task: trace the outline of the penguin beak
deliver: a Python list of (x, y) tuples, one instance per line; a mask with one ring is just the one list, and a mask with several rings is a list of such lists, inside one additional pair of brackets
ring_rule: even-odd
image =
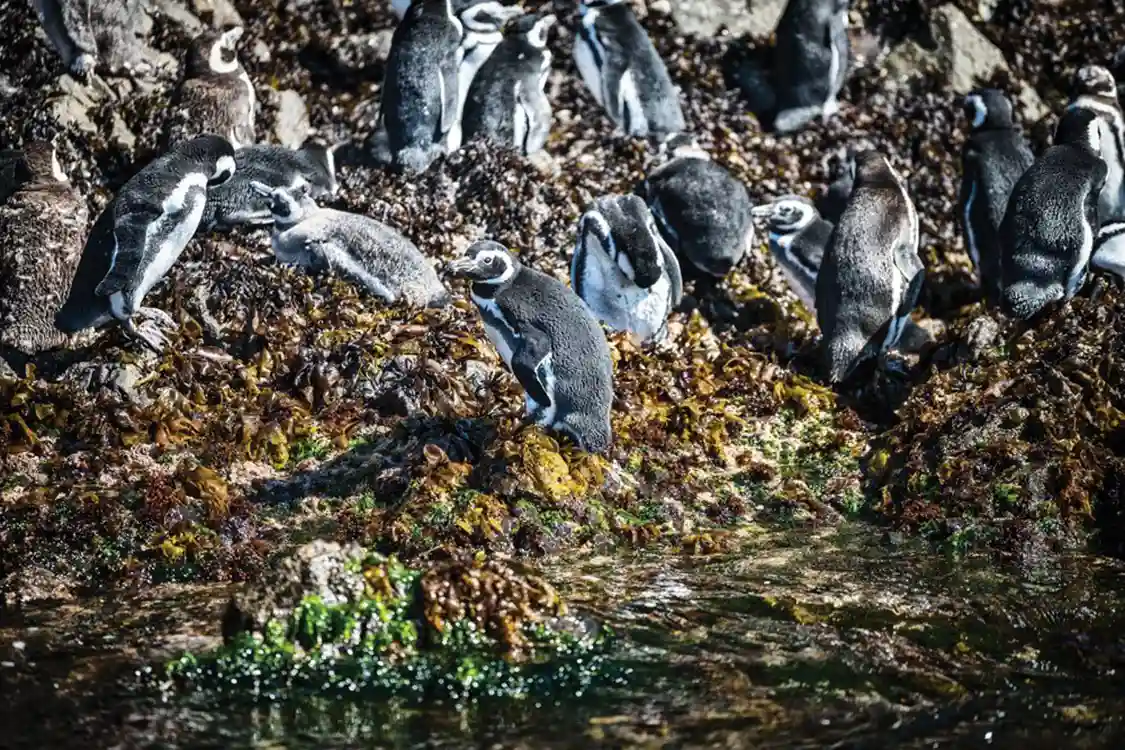
[(773, 208), (772, 204), (764, 204), (762, 205), (753, 207), (751, 210), (751, 216), (755, 218), (767, 218), (772, 214)]
[(449, 274), (455, 277), (470, 277), (477, 273), (479, 269), (474, 258), (460, 258), (449, 263), (447, 267)]

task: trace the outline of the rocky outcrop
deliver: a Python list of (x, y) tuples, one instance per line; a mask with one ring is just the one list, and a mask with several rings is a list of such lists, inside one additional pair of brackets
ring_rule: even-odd
[[(703, 37), (712, 37), (723, 27), (732, 35), (767, 36), (773, 31), (785, 8), (786, 0), (711, 0), (705, 3), (694, 0), (671, 0), (665, 3), (677, 24), (685, 33)], [(657, 10), (657, 3), (650, 3), (650, 10)]]

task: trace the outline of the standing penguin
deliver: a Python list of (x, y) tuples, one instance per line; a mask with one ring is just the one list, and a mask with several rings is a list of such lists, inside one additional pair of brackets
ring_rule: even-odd
[(579, 220), (577, 244), (570, 271), (573, 290), (590, 308), (594, 315), (614, 330), (631, 332), (643, 342), (663, 340), (667, 332), (667, 318), (683, 297), (681, 270), (675, 255), (662, 238), (644, 202), (635, 195), (610, 195), (597, 198)]
[(959, 200), (959, 209), (966, 247), (977, 270), (986, 301), (991, 305), (999, 304), (1001, 282), (1001, 265), (999, 231), (1013, 188), (1018, 180), (1034, 161), (1034, 156), (1026, 140), (1014, 122), (1011, 102), (1001, 91), (994, 89), (977, 89), (964, 99), (964, 110), (971, 128), (962, 153), (962, 179)]
[(10, 347), (28, 355), (64, 344), (67, 336), (55, 328), (54, 320), (68, 292), (81, 255), (88, 215), (86, 202), (70, 184), (57, 159), (54, 148), (47, 142), (31, 142), (23, 147), (20, 165), (26, 178), (4, 204), (0, 206), (0, 256), (0, 347)]
[(527, 414), (538, 424), (569, 436), (582, 450), (605, 454), (612, 445), (610, 417), (613, 399), (613, 369), (609, 350), (603, 331), (582, 301), (556, 279), (527, 267), (495, 241), (478, 241), (468, 248), (465, 257), (450, 264), (451, 273), (473, 280), (471, 292), (488, 336), (525, 391)]
[(850, 55), (850, 46), (847, 34), (848, 0), (789, 0), (775, 32), (777, 41), (773, 57), (773, 82), (777, 113), (774, 119), (774, 129), (781, 133), (793, 132), (803, 127), (817, 117), (829, 118), (839, 110), (837, 96), (846, 78)]
[(555, 15), (525, 14), (510, 26), (503, 41), (477, 73), (467, 93), (462, 125), (466, 140), (481, 135), (515, 148), (526, 156), (543, 149), (549, 135), (552, 119), (552, 107), (544, 91), (553, 55), (546, 48), (548, 31), (556, 21)]
[(615, 124), (628, 136), (662, 136), (683, 131), (685, 126), (677, 89), (672, 83), (664, 63), (626, 0), (586, 0), (579, 5), (580, 22), (575, 35), (574, 58), (584, 83)]
[(237, 43), (244, 31), (240, 26), (223, 31), (204, 31), (193, 40), (188, 51), (185, 77), (175, 97), (166, 127), (166, 141), (171, 146), (199, 135), (209, 133), (224, 136), (236, 150), (255, 143), (255, 118), (256, 96), (253, 86), (237, 55)]
[(417, 172), (425, 171), (433, 161), (445, 151), (448, 136), (456, 121), (458, 102), (458, 72), (463, 31), (461, 23), (453, 12), (450, 0), (415, 0), (408, 8), (404, 18), (394, 32), (383, 84), (379, 120), (386, 131), (387, 146), (393, 163), (396, 167)]
[(1125, 218), (1125, 121), (1117, 96), (1117, 83), (1108, 69), (1098, 66), (1085, 66), (1077, 71), (1072, 82), (1072, 99), (1067, 109), (1082, 108), (1097, 113), (1100, 138), (1100, 156), (1107, 166), (1107, 175), (1099, 197), (1099, 220), (1103, 222)]
[(368, 292), (389, 304), (404, 304), (414, 307), (443, 307), (451, 302), (450, 294), (441, 283), (432, 264), (415, 245), (393, 228), (366, 216), (318, 207), (307, 195), (296, 195), (286, 188), (275, 188), (255, 181), (251, 187), (270, 201), (273, 218), (273, 249), (278, 260), (314, 271), (337, 271), (363, 286)]
[(1098, 203), (1107, 175), (1107, 166), (1100, 156), (1102, 137), (1098, 111), (1079, 107), (1068, 109), (1057, 123), (1053, 145), (1045, 150), (1019, 179), (1012, 192), (1000, 230), (1001, 272), (1001, 309), (1009, 317), (1029, 319), (1052, 303), (1071, 299), (1085, 282), (1099, 224)]
[(769, 232), (769, 247), (791, 290), (810, 312), (816, 313), (816, 282), (826, 248), (832, 235), (834, 225), (821, 217), (812, 201), (798, 195), (787, 195), (753, 209), (753, 216), (766, 219)]
[(145, 296), (168, 272), (195, 233), (204, 211), (207, 190), (228, 181), (236, 169), (232, 145), (221, 136), (205, 135), (182, 143), (144, 167), (120, 189), (95, 223), (87, 240), (68, 298), (56, 318), (57, 328), (68, 333), (99, 327), (116, 317), (127, 331), (158, 351), (167, 343), (162, 333), (148, 325), (136, 327), (132, 319), (138, 314), (170, 325), (170, 317), (161, 311), (140, 306)]
[(827, 378), (832, 382), (839, 382), (850, 376), (860, 362), (883, 353), (896, 345), (916, 303), (924, 277), (924, 266), (918, 254), (919, 236), (918, 216), (905, 184), (883, 156), (868, 149), (856, 155), (855, 181), (849, 203), (834, 228), (817, 277), (816, 306), (818, 324), (823, 334), (822, 351)]
[(662, 236), (680, 261), (714, 277), (724, 278), (737, 264), (753, 241), (752, 203), (744, 184), (714, 161), (687, 134), (678, 134), (662, 145), (662, 153), (671, 157), (651, 171), (639, 189), (650, 209)]

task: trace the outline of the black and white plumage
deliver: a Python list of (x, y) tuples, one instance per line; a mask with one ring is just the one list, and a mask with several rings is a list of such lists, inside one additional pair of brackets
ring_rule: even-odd
[(275, 188), (259, 183), (252, 183), (253, 188), (271, 201), (273, 220), (272, 243), (275, 255), (282, 262), (296, 265), (314, 272), (329, 271), (342, 274), (388, 304), (401, 304), (413, 307), (443, 307), (451, 302), (450, 294), (441, 283), (432, 264), (413, 243), (396, 230), (374, 219), (362, 215), (318, 207), (308, 195), (295, 195), (285, 188)]
[(1091, 261), (1091, 265), (1125, 278), (1125, 221), (1112, 221), (1101, 225), (1095, 238)]
[(586, 0), (579, 4), (580, 20), (576, 30), (573, 55), (583, 81), (596, 100), (606, 111), (612, 121), (628, 136), (661, 136), (681, 132), (686, 127), (679, 99), (679, 91), (672, 83), (664, 63), (626, 0)]
[(1029, 319), (1051, 304), (1072, 298), (1085, 283), (1099, 225), (1098, 204), (1107, 173), (1106, 164), (1099, 155), (1102, 141), (1098, 112), (1077, 106), (1066, 110), (1056, 128), (1054, 144), (1043, 152), (1020, 178), (1013, 189), (1000, 230), (1001, 268), (1001, 309), (1009, 317)]
[(153, 26), (146, 0), (32, 0), (32, 4), (49, 41), (61, 58), (69, 72), (78, 78), (86, 80), (99, 68), (108, 74), (148, 75), (164, 65), (161, 56), (143, 40)]
[(454, 15), (450, 0), (414, 0), (394, 32), (383, 84), (378, 129), (385, 129), (386, 141), (392, 163), (398, 168), (418, 172), (425, 171), (439, 155), (445, 153), (448, 136), (456, 121), (458, 104), (458, 77), (463, 31), (461, 21)]
[(250, 185), (255, 182), (274, 188), (282, 188), (317, 199), (333, 196), (338, 190), (334, 153), (335, 148), (319, 143), (307, 143), (295, 150), (269, 144), (259, 144), (239, 149), (235, 154), (236, 169), (232, 178), (222, 185), (209, 190), (203, 217), (200, 222), (199, 231), (227, 231), (240, 226), (270, 226), (273, 222), (270, 198), (262, 195)]
[(667, 332), (667, 317), (681, 301), (683, 292), (681, 270), (675, 255), (662, 238), (644, 202), (636, 195), (611, 195), (597, 198), (579, 220), (577, 243), (570, 270), (573, 291), (589, 306), (594, 315), (613, 330), (631, 332), (642, 342), (663, 340)]
[(207, 190), (225, 183), (235, 173), (235, 153), (230, 143), (220, 136), (206, 135), (184, 142), (148, 164), (123, 186), (97, 220), (87, 239), (68, 299), (56, 319), (56, 324), (64, 333), (99, 327), (116, 318), (124, 327), (154, 349), (161, 350), (166, 342), (159, 330), (137, 328), (132, 319), (137, 315), (169, 324), (171, 319), (159, 310), (140, 307), (145, 295), (167, 274), (197, 230), (203, 214)]
[(999, 232), (1012, 190), (1019, 179), (1034, 161), (1034, 155), (1027, 141), (1014, 121), (1011, 103), (1004, 93), (995, 89), (977, 89), (964, 99), (964, 110), (971, 129), (962, 153), (962, 178), (959, 199), (959, 211), (966, 247), (980, 278), (981, 287), (989, 304), (998, 304), (1001, 286), (1001, 266)]
[(241, 26), (221, 31), (205, 31), (193, 39), (188, 51), (185, 76), (174, 98), (166, 127), (166, 143), (173, 145), (203, 134), (217, 134), (228, 140), (236, 150), (255, 143), (256, 96), (252, 82), (238, 59), (237, 44), (243, 33)]
[(0, 208), (0, 347), (9, 347), (28, 355), (63, 345), (68, 337), (55, 327), (55, 318), (69, 290), (81, 255), (88, 216), (86, 202), (70, 184), (57, 159), (51, 143), (31, 142), (24, 146), (19, 166), (25, 178)]
[(665, 160), (649, 173), (639, 190), (651, 211), (661, 235), (682, 263), (686, 263), (711, 276), (723, 278), (737, 265), (753, 241), (752, 203), (744, 185), (685, 135), (673, 136), (664, 146)]
[(606, 336), (586, 305), (572, 291), (552, 277), (525, 266), (501, 245), (491, 241), (478, 241), (468, 248), (465, 257), (451, 263), (450, 272), (472, 280), (471, 296), (481, 315), (486, 333), (525, 391), (527, 415), (539, 425), (569, 436), (582, 450), (606, 454), (613, 443), (610, 417), (613, 399), (613, 368)]
[(753, 209), (753, 216), (766, 219), (770, 251), (782, 272), (791, 290), (810, 312), (816, 313), (816, 282), (825, 250), (830, 240), (834, 225), (820, 216), (813, 202), (802, 196), (786, 195)]
[(556, 23), (555, 15), (525, 14), (508, 26), (502, 42), (476, 74), (468, 91), (463, 114), (462, 125), (465, 139), (484, 136), (528, 155), (543, 149), (549, 135), (552, 121), (552, 107), (544, 91), (553, 54), (546, 48), (549, 29)]
[(847, 205), (854, 183), (856, 150), (850, 146), (829, 156), (828, 161), (829, 183), (826, 190), (816, 198), (815, 206), (821, 218), (833, 225), (838, 220)]
[(847, 75), (850, 53), (847, 31), (848, 0), (789, 0), (775, 32), (777, 41), (773, 57), (772, 79), (776, 104), (775, 130), (783, 133), (796, 131), (818, 117), (829, 118), (839, 110), (837, 97)]
[(860, 362), (882, 354), (896, 346), (918, 297), (924, 277), (924, 266), (918, 254), (919, 238), (918, 216), (904, 182), (881, 154), (868, 150), (856, 154), (856, 176), (849, 203), (833, 229), (817, 278), (816, 308), (818, 324), (823, 335), (821, 344), (826, 374), (830, 382), (840, 382), (849, 376)]
[(1125, 122), (1117, 95), (1117, 83), (1109, 69), (1098, 66), (1086, 66), (1079, 69), (1072, 80), (1071, 97), (1068, 109), (1079, 108), (1091, 110), (1097, 114), (1100, 137), (1100, 156), (1107, 166), (1107, 174), (1098, 201), (1099, 221), (1104, 222), (1125, 218)]

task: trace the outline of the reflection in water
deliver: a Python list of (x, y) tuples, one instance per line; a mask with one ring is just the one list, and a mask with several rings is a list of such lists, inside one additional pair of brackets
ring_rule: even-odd
[(918, 548), (876, 544), (877, 533), (859, 529), (751, 535), (738, 555), (696, 558), (649, 554), (556, 562), (548, 571), (574, 607), (604, 619), (623, 636), (619, 662), (633, 672), (627, 687), (605, 687), (576, 701), (542, 706), (532, 701), (417, 710), (402, 704), (308, 698), (279, 705), (241, 706), (200, 698), (162, 704), (156, 696), (106, 689), (134, 671), (138, 654), (175, 652), (214, 630), (211, 617), (224, 592), (170, 588), (144, 602), (98, 600), (77, 608), (38, 611), (0, 630), (0, 691), (17, 697), (4, 720), (0, 747), (56, 747), (83, 736), (89, 746), (332, 748), (374, 744), (388, 748), (787, 747), (893, 748), (952, 747), (1116, 747), (1125, 722), (1125, 575), (1118, 565), (1088, 557), (1066, 558), (1047, 568), (1020, 572), (976, 558), (955, 560)]

